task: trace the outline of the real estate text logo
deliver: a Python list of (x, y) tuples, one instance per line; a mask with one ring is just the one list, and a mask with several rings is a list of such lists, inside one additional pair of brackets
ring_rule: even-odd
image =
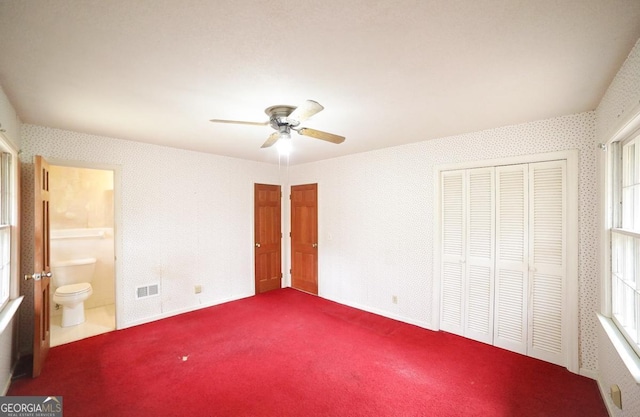
[(9, 396), (7, 397), (0, 397), (0, 417), (63, 417), (62, 397), (46, 396)]

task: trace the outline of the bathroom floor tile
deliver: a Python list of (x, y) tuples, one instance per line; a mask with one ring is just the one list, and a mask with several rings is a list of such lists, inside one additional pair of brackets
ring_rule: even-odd
[(79, 325), (65, 328), (61, 327), (61, 315), (51, 316), (51, 347), (57, 346), (100, 334), (115, 330), (115, 304), (99, 307), (86, 310), (85, 315), (86, 321)]

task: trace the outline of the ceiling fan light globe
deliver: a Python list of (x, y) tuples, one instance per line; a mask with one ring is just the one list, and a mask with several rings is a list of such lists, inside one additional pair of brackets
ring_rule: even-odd
[(282, 133), (277, 143), (276, 144), (278, 151), (281, 156), (287, 156), (290, 154), (292, 147), (292, 141), (291, 137), (289, 133)]

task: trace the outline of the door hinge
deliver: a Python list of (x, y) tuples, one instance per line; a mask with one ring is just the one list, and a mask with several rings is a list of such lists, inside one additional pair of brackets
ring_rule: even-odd
[(292, 273), (292, 270), (290, 268), (289, 272), (291, 276)]
[(283, 274), (281, 272), (280, 278), (283, 278)]
[(290, 231), (289, 233), (289, 237), (292, 237), (292, 235)]

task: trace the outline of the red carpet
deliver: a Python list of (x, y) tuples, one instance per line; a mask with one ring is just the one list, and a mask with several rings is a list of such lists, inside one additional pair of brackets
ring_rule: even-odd
[(132, 328), (105, 334), (51, 349), (48, 360), (40, 378), (17, 380), (7, 395), (63, 395), (64, 417), (83, 416), (410, 416), (594, 416), (603, 417), (607, 414), (595, 381), (571, 373), (563, 368), (443, 332), (433, 332), (357, 310), (290, 289), (283, 289)]

